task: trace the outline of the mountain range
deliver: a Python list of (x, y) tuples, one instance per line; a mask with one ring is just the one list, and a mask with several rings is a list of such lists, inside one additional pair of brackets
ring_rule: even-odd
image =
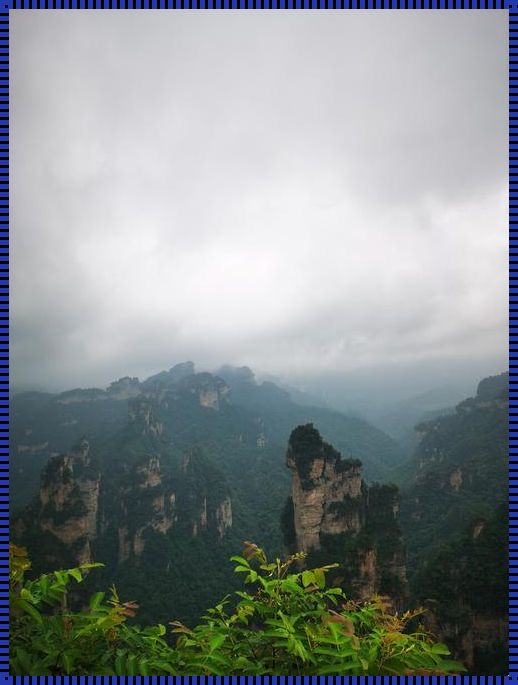
[(418, 424), (411, 459), (394, 439), (362, 419), (324, 407), (312, 406), (307, 397), (280, 387), (270, 380), (258, 382), (249, 367), (223, 367), (215, 373), (197, 372), (192, 362), (184, 362), (141, 381), (126, 376), (105, 388), (77, 389), (61, 393), (24, 392), (12, 397), (13, 460), (11, 465), (12, 527), (15, 542), (28, 546), (36, 572), (95, 560), (104, 563), (103, 580), (117, 584), (120, 594), (140, 603), (139, 622), (179, 620), (191, 623), (237, 584), (227, 560), (247, 540), (253, 540), (273, 556), (303, 548), (312, 564), (339, 562), (343, 570), (334, 575), (335, 581), (361, 599), (374, 591), (389, 594), (398, 606), (418, 602), (426, 605), (433, 628), (472, 669), (484, 667), (489, 674), (505, 671), (506, 611), (505, 561), (507, 468), (507, 373), (482, 380), (474, 397), (431, 414)]

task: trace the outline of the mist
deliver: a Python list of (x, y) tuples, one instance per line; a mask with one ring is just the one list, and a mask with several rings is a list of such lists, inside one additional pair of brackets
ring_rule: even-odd
[(507, 12), (449, 11), (441, 12), (332, 12), (118, 13), (12, 12), (12, 266), (12, 379), (15, 387), (56, 389), (102, 386), (123, 375), (144, 377), (189, 358), (210, 371), (225, 363), (251, 366), (260, 375), (274, 374), (326, 401), (363, 412), (381, 394), (389, 401), (450, 384), (463, 391), (483, 376), (507, 366)]

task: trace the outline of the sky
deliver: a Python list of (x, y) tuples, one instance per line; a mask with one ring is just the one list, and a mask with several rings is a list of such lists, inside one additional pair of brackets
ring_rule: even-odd
[(15, 387), (60, 388), (102, 386), (123, 375), (145, 376), (190, 358), (204, 369), (230, 363), (288, 377), (406, 368), (471, 366), (481, 374), (507, 367), (507, 13), (503, 11), (58, 11), (11, 11), (12, 381)]

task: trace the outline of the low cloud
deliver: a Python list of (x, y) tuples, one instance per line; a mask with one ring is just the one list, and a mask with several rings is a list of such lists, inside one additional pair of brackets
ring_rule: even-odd
[(125, 373), (144, 375), (190, 357), (207, 368), (228, 361), (278, 373), (339, 370), (460, 357), (484, 364), (506, 361), (506, 186), (507, 16), (505, 12), (309, 12), (42, 13), (12, 12), (13, 150), (13, 233), (12, 316), (14, 385), (62, 386), (104, 384)]

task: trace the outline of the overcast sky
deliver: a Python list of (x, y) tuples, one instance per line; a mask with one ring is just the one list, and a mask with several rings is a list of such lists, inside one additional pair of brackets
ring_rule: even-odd
[(11, 11), (12, 146), (12, 379), (15, 386), (67, 387), (101, 385), (126, 374), (143, 376), (189, 358), (208, 368), (224, 363), (247, 364), (265, 372), (287, 374), (459, 360), (485, 368), (506, 366), (507, 11), (448, 11), (232, 11), (71, 11)]

